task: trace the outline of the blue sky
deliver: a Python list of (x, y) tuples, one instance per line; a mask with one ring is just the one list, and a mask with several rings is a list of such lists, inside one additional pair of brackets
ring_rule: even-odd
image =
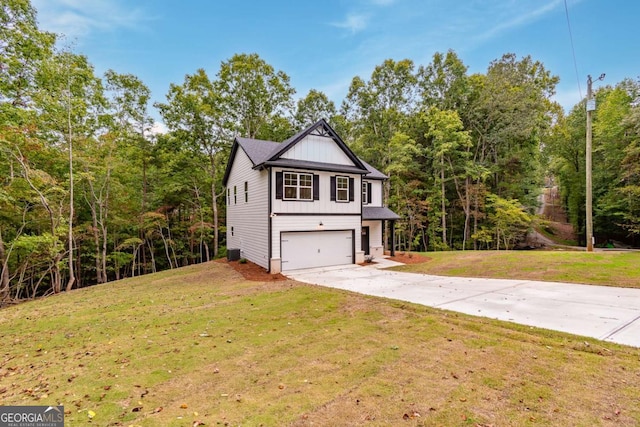
[(455, 51), (472, 73), (485, 72), (490, 62), (511, 51), (519, 57), (530, 55), (561, 79), (555, 99), (568, 110), (585, 95), (587, 75), (608, 74), (603, 84), (615, 84), (625, 78), (637, 78), (640, 74), (640, 33), (637, 29), (637, 20), (640, 15), (640, 2), (629, 0), (566, 0), (573, 37), (578, 76), (574, 64), (564, 0), (319, 0), (314, 2), (303, 0), (183, 0), (179, 2), (167, 0), (33, 0), (41, 29), (64, 34), (74, 50), (87, 56), (100, 75), (110, 67), (118, 72), (135, 74), (150, 87), (154, 101), (164, 101), (170, 83), (182, 83), (185, 76), (203, 67), (213, 79), (221, 63), (236, 53), (257, 53), (271, 65), (289, 75), (297, 97), (303, 97), (311, 88), (323, 91), (339, 106), (353, 77), (357, 75), (368, 79), (374, 67), (387, 59), (412, 59), (416, 65), (427, 65), (435, 52)]

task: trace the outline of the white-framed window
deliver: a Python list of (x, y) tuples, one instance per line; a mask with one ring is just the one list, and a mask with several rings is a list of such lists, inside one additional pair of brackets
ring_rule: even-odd
[(368, 183), (366, 182), (362, 182), (362, 203), (364, 204), (368, 204), (369, 197), (368, 196)]
[(237, 186), (234, 186), (234, 192), (233, 190), (234, 200), (234, 204), (237, 204)]
[(245, 181), (244, 184), (244, 189), (245, 203), (248, 203), (248, 181)]
[(336, 176), (336, 201), (341, 202), (349, 202), (349, 178), (344, 176)]
[(311, 174), (287, 172), (284, 172), (283, 176), (284, 196), (284, 200), (313, 200), (313, 175)]

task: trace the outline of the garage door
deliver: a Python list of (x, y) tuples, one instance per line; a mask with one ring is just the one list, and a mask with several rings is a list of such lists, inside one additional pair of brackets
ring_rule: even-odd
[(353, 254), (354, 250), (353, 241), (353, 233), (351, 229), (344, 231), (324, 231), (302, 232), (283, 232), (281, 235), (281, 249), (282, 271), (297, 269), (349, 264), (353, 263)]

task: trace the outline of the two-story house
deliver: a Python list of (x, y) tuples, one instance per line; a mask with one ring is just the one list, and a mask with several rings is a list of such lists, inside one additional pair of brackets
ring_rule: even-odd
[(357, 157), (325, 121), (321, 120), (282, 143), (245, 138), (235, 138), (223, 180), (226, 191), (227, 221), (227, 249), (240, 249), (240, 256), (263, 267), (272, 273), (297, 269), (359, 263), (365, 261), (365, 255), (383, 256), (383, 236), (385, 221), (391, 221), (391, 225), (400, 217), (383, 205), (383, 183), (388, 177)]

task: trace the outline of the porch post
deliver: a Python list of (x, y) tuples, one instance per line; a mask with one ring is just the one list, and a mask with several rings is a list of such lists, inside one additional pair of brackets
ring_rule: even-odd
[(395, 220), (392, 220), (390, 221), (391, 225), (391, 245), (390, 254), (391, 256), (395, 256)]

